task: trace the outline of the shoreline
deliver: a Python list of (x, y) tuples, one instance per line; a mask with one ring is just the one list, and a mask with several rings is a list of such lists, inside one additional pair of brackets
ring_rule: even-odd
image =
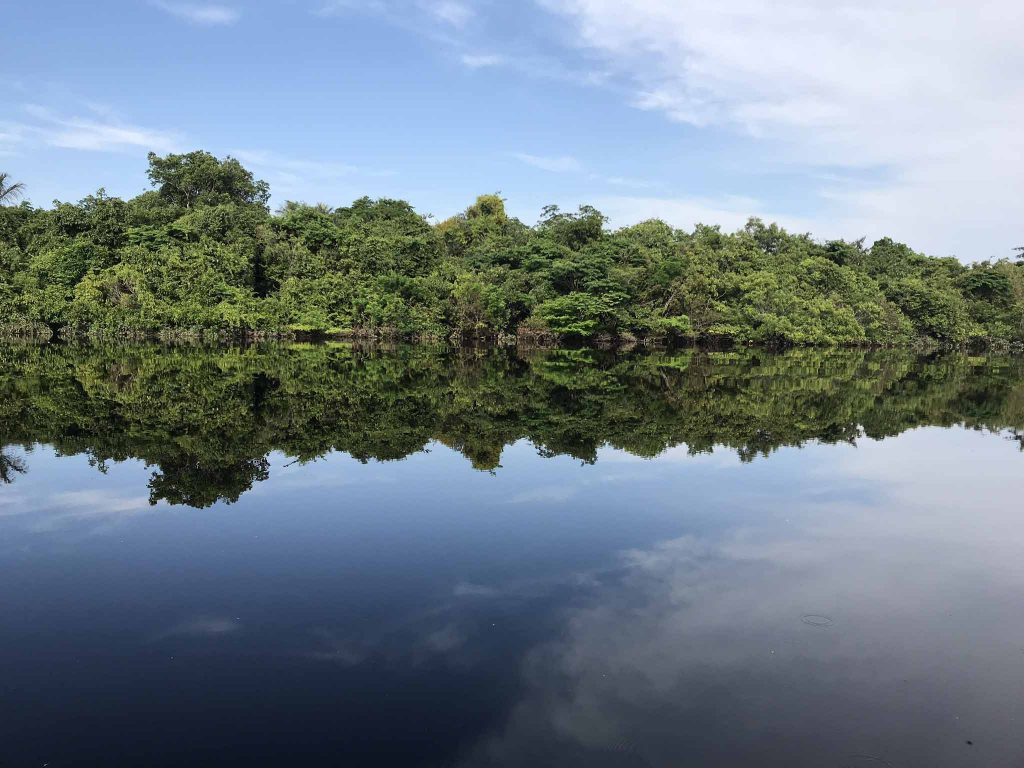
[(591, 338), (570, 338), (549, 333), (502, 334), (495, 336), (463, 336), (454, 331), (448, 335), (432, 334), (404, 334), (368, 329), (356, 329), (332, 331), (300, 330), (269, 331), (202, 328), (169, 328), (157, 330), (81, 330), (65, 327), (54, 329), (41, 324), (26, 324), (13, 327), (0, 327), (0, 344), (59, 345), (76, 343), (88, 345), (110, 343), (179, 346), (252, 346), (266, 344), (295, 345), (348, 344), (370, 347), (411, 346), (433, 346), (470, 349), (517, 348), (527, 349), (624, 351), (641, 350), (688, 350), (711, 351), (756, 350), (779, 352), (794, 349), (904, 350), (918, 353), (941, 352), (984, 353), (1024, 355), (1024, 343), (982, 341), (951, 344), (925, 337), (886, 344), (871, 342), (769, 344), (737, 340), (729, 337), (675, 337), (602, 334)]

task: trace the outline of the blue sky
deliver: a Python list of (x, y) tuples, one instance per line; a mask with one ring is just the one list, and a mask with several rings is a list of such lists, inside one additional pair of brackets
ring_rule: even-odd
[(483, 0), (291, 0), (217, 3), (144, 0), (3, 4), (5, 59), (0, 68), (0, 168), (26, 183), (33, 203), (77, 199), (103, 185), (111, 194), (132, 195), (145, 189), (145, 153), (202, 149), (236, 156), (272, 186), (275, 204), (291, 199), (342, 205), (361, 195), (405, 197), (422, 212), (444, 217), (466, 207), (478, 193), (501, 191), (513, 213), (532, 223), (544, 204), (596, 204), (619, 226), (656, 215), (685, 228), (700, 220), (734, 228), (752, 214), (825, 237), (895, 236), (922, 250), (969, 260), (1005, 256), (1024, 241), (1024, 46), (1024, 6), (1014, 0), (981, 1), (866, 0), (853, 6), (804, 0), (699, 2), (695, 0), (526, 0), (514, 3)]

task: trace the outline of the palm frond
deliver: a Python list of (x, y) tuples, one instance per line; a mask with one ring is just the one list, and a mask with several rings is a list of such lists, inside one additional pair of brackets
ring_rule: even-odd
[(24, 195), (25, 185), (21, 182), (8, 182), (9, 175), (6, 173), (0, 173), (0, 203), (16, 200)]

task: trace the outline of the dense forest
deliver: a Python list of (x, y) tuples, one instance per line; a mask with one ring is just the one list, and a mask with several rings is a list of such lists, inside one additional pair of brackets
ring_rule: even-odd
[(7, 183), (7, 204), (0, 207), (0, 329), (4, 335), (142, 337), (328, 335), (377, 338), (482, 339), (580, 343), (640, 339), (663, 343), (700, 341), (774, 345), (889, 345), (919, 343), (1016, 347), (1024, 343), (1024, 262), (1008, 259), (965, 266), (956, 259), (925, 256), (893, 240), (820, 242), (753, 219), (735, 234), (700, 224), (690, 233), (654, 219), (610, 232), (600, 211), (586, 205), (571, 213), (549, 205), (533, 227), (509, 216), (499, 195), (483, 195), (463, 213), (435, 224), (401, 200), (362, 198), (342, 208), (288, 202), (273, 214), (268, 208), (269, 188), (234, 159), (194, 152), (149, 157), (150, 190), (128, 201), (106, 195), (102, 189), (77, 203), (56, 202), (47, 210), (11, 200), (21, 189)]
[(40, 443), (52, 445), (60, 455), (85, 455), (102, 472), (112, 462), (139, 458), (154, 469), (149, 482), (150, 500), (201, 507), (236, 499), (271, 472), (271, 451), (305, 462), (340, 450), (362, 461), (400, 459), (439, 442), (463, 454), (479, 470), (499, 471), (504, 446), (528, 438), (543, 456), (567, 455), (588, 463), (596, 461), (604, 444), (647, 458), (684, 443), (692, 454), (724, 446), (745, 461), (809, 441), (852, 443), (863, 437), (882, 438), (925, 425), (1004, 430), (1024, 448), (1024, 357), (985, 357), (939, 352), (923, 356), (895, 349), (693, 351), (689, 350), (617, 353), (597, 350), (406, 346), (391, 350), (340, 345), (253, 345), (206, 350), (189, 345), (0, 345), (0, 481), (17, 483), (20, 473), (32, 471), (32, 448)]

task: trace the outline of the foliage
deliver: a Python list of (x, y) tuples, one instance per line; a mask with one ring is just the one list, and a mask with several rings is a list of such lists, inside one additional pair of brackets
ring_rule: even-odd
[(402, 346), (387, 351), (335, 345), (221, 347), (214, 349), (136, 345), (30, 345), (0, 346), (0, 483), (13, 482), (32, 465), (22, 450), (46, 442), (64, 454), (84, 454), (98, 467), (136, 457), (151, 467), (150, 500), (201, 507), (234, 500), (270, 473), (269, 455), (276, 450), (302, 462), (341, 450), (363, 461), (400, 459), (437, 441), (463, 453), (478, 469), (497, 470), (504, 447), (527, 438), (545, 455), (565, 454), (592, 463), (606, 444), (647, 458), (684, 443), (692, 454), (725, 446), (747, 462), (778, 448), (812, 441), (853, 443), (862, 436), (880, 438), (925, 425), (1014, 430), (1019, 441), (1024, 432), (1024, 358), (970, 356), (954, 353), (920, 356), (901, 350), (747, 350), (725, 353), (686, 351), (616, 354), (586, 349), (517, 351), (505, 348)]
[(24, 192), (24, 183), (11, 181), (7, 173), (0, 172), (0, 203), (5, 203), (12, 202), (21, 196)]
[[(1014, 347), (1024, 344), (1024, 261), (1008, 259), (965, 266), (953, 258), (930, 258), (886, 237), (867, 247), (863, 241), (818, 241), (754, 219), (735, 234), (701, 224), (687, 232), (655, 219), (611, 232), (602, 213), (587, 205), (569, 213), (548, 205), (533, 228), (509, 215), (500, 194), (482, 195), (462, 213), (433, 225), (403, 200), (361, 198), (344, 207), (288, 202), (273, 214), (268, 210), (269, 188), (234, 159), (199, 152), (148, 157), (152, 189), (128, 201), (108, 196), (102, 189), (77, 203), (57, 202), (49, 210), (26, 204), (0, 206), (0, 328), (129, 335), (209, 331), (228, 335), (310, 333), (397, 338), (530, 338), (584, 344), (597, 340), (641, 338), (667, 342), (711, 341), (774, 346), (939, 344)], [(0, 189), (12, 199), (21, 188), (0, 175)]]

